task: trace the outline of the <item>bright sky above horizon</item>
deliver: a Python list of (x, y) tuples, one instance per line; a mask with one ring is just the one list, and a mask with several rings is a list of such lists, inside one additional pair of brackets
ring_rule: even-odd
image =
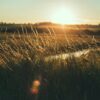
[(100, 23), (100, 0), (0, 0), (0, 22), (21, 23), (32, 23), (48, 21), (49, 23), (49, 21), (67, 24), (96, 24)]

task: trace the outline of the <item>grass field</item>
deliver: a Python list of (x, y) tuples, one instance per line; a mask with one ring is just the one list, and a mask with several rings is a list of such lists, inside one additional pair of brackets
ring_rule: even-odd
[[(99, 100), (100, 98), (100, 45), (100, 34), (98, 33), (99, 35), (89, 35), (84, 32), (85, 31), (80, 30), (76, 31), (77, 30), (67, 30), (63, 29), (59, 31), (57, 31), (51, 28), (47, 28), (48, 32), (49, 33), (42, 33), (42, 34), (35, 30), (31, 28), (33, 32), (29, 33), (22, 28), (22, 32), (12, 33), (11, 34), (7, 32), (1, 33), (0, 38), (0, 100)], [(56, 59), (48, 61), (45, 61), (45, 57), (52, 55), (74, 52), (79, 50), (83, 50), (84, 49), (91, 49), (89, 53), (85, 55), (81, 55), (80, 57), (74, 57), (74, 56), (64, 59), (66, 60), (60, 59)], [(34, 81), (36, 80), (41, 83), (39, 84), (41, 85), (37, 86), (36, 85), (37, 91), (31, 91), (34, 87)]]

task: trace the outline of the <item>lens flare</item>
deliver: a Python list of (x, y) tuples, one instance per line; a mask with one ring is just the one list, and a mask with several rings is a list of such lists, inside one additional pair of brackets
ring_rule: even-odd
[(31, 93), (36, 95), (37, 94), (39, 93), (40, 81), (38, 80), (34, 80), (32, 84)]

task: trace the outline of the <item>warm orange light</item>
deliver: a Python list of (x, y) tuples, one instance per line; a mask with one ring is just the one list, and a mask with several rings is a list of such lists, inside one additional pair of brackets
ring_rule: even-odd
[(31, 92), (31, 93), (36, 95), (36, 93), (37, 95), (39, 91), (40, 81), (38, 80), (34, 80), (32, 85)]

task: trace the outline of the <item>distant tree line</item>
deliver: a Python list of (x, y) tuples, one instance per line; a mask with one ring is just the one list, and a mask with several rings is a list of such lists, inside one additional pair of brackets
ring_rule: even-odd
[(0, 32), (3, 33), (5, 32), (10, 33), (19, 33), (17, 32), (23, 33), (27, 33), (25, 32), (30, 33), (38, 32), (41, 33), (47, 32), (46, 33), (48, 32), (47, 28), (43, 27), (45, 28), (38, 27), (37, 24), (12, 24), (0, 23)]
[[(17, 32), (24, 33), (32, 33), (36, 32), (41, 33), (49, 33), (48, 27), (46, 26), (59, 26), (59, 24), (55, 24), (50, 22), (45, 22), (32, 24), (28, 23), (30, 24), (19, 24), (11, 23), (13, 24), (9, 23), (5, 23), (1, 22), (0, 25), (0, 33), (6, 33), (4, 32), (11, 33), (19, 33)], [(67, 27), (68, 29), (69, 27), (74, 29), (75, 28), (80, 29), (84, 29), (84, 33), (85, 33), (89, 35), (100, 35), (100, 29), (100, 24), (96, 25), (91, 25), (85, 24), (87, 25), (65, 25), (67, 31)], [(53, 29), (57, 32), (61, 31), (61, 29), (59, 29), (59, 27), (55, 29)], [(89, 30), (89, 28), (93, 29), (97, 29), (95, 28), (99, 29), (99, 30), (95, 31), (91, 30)], [(72, 29), (71, 31), (73, 32)]]

